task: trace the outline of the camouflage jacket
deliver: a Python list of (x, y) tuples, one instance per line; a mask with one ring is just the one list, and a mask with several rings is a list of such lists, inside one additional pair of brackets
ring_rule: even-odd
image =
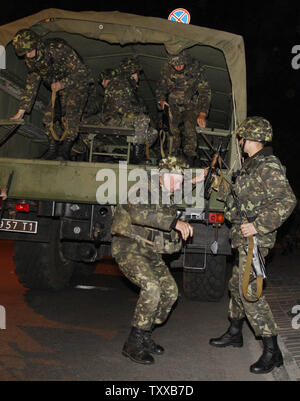
[[(174, 229), (178, 219), (176, 206), (172, 201), (172, 195), (170, 196), (171, 204), (163, 204), (163, 193), (165, 192), (167, 199), (170, 194), (166, 192), (156, 179), (156, 185), (149, 177), (148, 182), (143, 182), (142, 186), (139, 191), (141, 203), (137, 204), (130, 203), (130, 201), (126, 204), (119, 204), (116, 209), (112, 226), (111, 231), (113, 235), (117, 234), (137, 240), (141, 246), (148, 247), (147, 243), (143, 241), (139, 241), (137, 236), (153, 241), (158, 232), (169, 233), (174, 239), (178, 240), (178, 234)], [(134, 190), (132, 186), (128, 192), (128, 198), (130, 198)]]
[(137, 93), (137, 85), (135, 81), (124, 75), (120, 74), (111, 79), (105, 89), (104, 95), (104, 99), (102, 109), (102, 113), (104, 118), (108, 119), (113, 118), (127, 114), (137, 114), (142, 113), (146, 111), (145, 107), (142, 102)]
[(188, 110), (196, 109), (201, 112), (208, 114), (211, 100), (211, 90), (205, 75), (204, 69), (198, 60), (192, 59), (189, 64), (187, 64), (182, 72), (177, 72), (168, 62), (163, 65), (161, 72), (161, 78), (156, 89), (156, 95), (157, 101), (164, 100), (168, 100), (169, 105), (185, 105)]
[[(242, 211), (246, 213), (249, 222), (253, 223), (258, 233), (257, 235), (258, 245), (261, 247), (272, 248), (275, 242), (277, 230), (289, 216), (292, 212), (296, 204), (296, 199), (287, 179), (285, 174), (285, 170), (278, 158), (273, 155), (271, 148), (264, 148), (253, 156), (248, 158), (239, 172), (233, 187), (236, 194), (240, 201)], [(238, 208), (234, 201), (231, 192), (226, 196), (225, 209), (225, 217), (232, 223), (231, 236), (232, 246), (235, 248), (243, 246), (247, 243), (247, 239), (243, 237), (240, 228), (242, 221)]]
[(39, 86), (42, 81), (50, 89), (51, 83), (60, 81), (67, 88), (71, 88), (85, 86), (93, 83), (93, 79), (89, 70), (75, 50), (70, 47), (64, 40), (58, 39), (49, 39), (41, 42), (37, 52), (37, 57), (33, 58), (24, 58), (28, 71), (26, 86), (20, 102), (20, 108), (29, 113), (34, 103)]

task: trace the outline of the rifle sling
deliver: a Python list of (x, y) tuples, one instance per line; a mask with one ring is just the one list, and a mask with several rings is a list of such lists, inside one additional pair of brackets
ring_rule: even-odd
[(263, 285), (263, 277), (261, 276), (257, 276), (256, 279), (256, 297), (251, 299), (248, 295), (248, 290), (249, 284), (252, 265), (253, 251), (254, 245), (253, 236), (250, 236), (249, 239), (248, 254), (247, 252), (246, 266), (244, 274), (242, 286), (244, 299), (245, 298), (248, 302), (257, 302), (260, 297), (262, 293)]
[(52, 116), (49, 129), (51, 134), (55, 141), (58, 141), (63, 142), (66, 137), (68, 133), (68, 127), (65, 127), (64, 132), (61, 138), (58, 137), (55, 132), (54, 127), (55, 108), (55, 104), (57, 95), (57, 93), (56, 89), (52, 89), (51, 101), (52, 115)]

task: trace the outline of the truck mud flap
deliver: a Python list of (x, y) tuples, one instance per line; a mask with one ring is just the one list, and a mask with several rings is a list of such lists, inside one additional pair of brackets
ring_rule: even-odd
[(183, 268), (186, 270), (191, 270), (204, 271), (206, 270), (207, 262), (207, 251), (206, 247), (198, 248), (200, 247), (195, 248), (195, 253), (190, 252), (191, 246), (187, 247), (184, 247), (183, 254)]

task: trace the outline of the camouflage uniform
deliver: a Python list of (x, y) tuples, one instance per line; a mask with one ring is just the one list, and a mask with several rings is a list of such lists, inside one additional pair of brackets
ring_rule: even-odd
[[(277, 157), (272, 154), (272, 148), (264, 147), (263, 149), (247, 159), (238, 174), (233, 187), (242, 204), (242, 211), (246, 212), (249, 222), (252, 222), (258, 234), (256, 236), (262, 256), (266, 257), (269, 250), (274, 246), (277, 230), (289, 216), (292, 212), (296, 203), (296, 198), (287, 180), (284, 168)], [(233, 201), (233, 197), (230, 193), (226, 198), (225, 209), (225, 217), (232, 223), (231, 232), (231, 239), (232, 247), (237, 249), (239, 254), (239, 263), (234, 266), (232, 276), (229, 285), (231, 296), (229, 307), (229, 315), (231, 319), (241, 319), (246, 316), (257, 336), (268, 337), (277, 335), (277, 328), (270, 308), (264, 296), (261, 296), (257, 302), (249, 302), (242, 296), (242, 283), (246, 262), (245, 246), (247, 245), (247, 238), (243, 237), (240, 227), (242, 223), (240, 215)], [(249, 117), (237, 131), (237, 135), (253, 141), (270, 141), (272, 137), (271, 127), (267, 121), (258, 117)], [(256, 291), (256, 281), (250, 280), (248, 293), (252, 298)], [(254, 280), (254, 272), (251, 276)]]
[[(116, 260), (121, 270), (127, 278), (141, 289), (139, 299), (134, 314), (132, 322), (132, 326), (143, 330), (150, 330), (153, 324), (162, 324), (166, 319), (178, 295), (178, 291), (176, 283), (162, 258), (162, 255), (157, 253), (152, 246), (142, 240), (138, 240), (138, 236), (147, 240), (153, 241), (154, 236), (162, 232), (170, 233), (175, 226), (177, 221), (177, 214), (175, 206), (161, 205), (161, 189), (160, 191), (160, 204), (156, 205), (145, 204), (133, 205), (135, 204), (118, 205), (114, 218), (112, 229), (112, 233), (114, 236), (112, 243), (112, 255)], [(147, 187), (146, 190), (150, 188), (150, 180), (146, 183)], [(131, 236), (136, 235), (136, 240)]]
[[(67, 137), (74, 141), (77, 136), (77, 130), (93, 83), (93, 79), (88, 69), (78, 54), (62, 39), (51, 39), (43, 40), (36, 36), (36, 41), (25, 51), (23, 41), (27, 39), (30, 43), (32, 32), (29, 30), (22, 30), (17, 33), (13, 42), (15, 48), (18, 55), (24, 55), (30, 50), (36, 48), (37, 54), (35, 58), (24, 58), (28, 71), (26, 86), (20, 102), (20, 108), (29, 113), (35, 100), (41, 81), (50, 89), (53, 82), (60, 82), (64, 85), (64, 89), (57, 92), (57, 96), (61, 106), (61, 110), (63, 125)], [(43, 120), (46, 128), (46, 135), (51, 136), (50, 129), (52, 122), (52, 108), (50, 102), (45, 112)], [(24, 36), (28, 33), (28, 38)]]
[[(149, 146), (152, 146), (158, 135), (157, 130), (150, 126), (150, 118), (146, 113), (146, 108), (137, 94), (137, 83), (130, 75), (136, 71), (139, 71), (140, 67), (135, 63), (130, 64), (131, 59), (122, 61), (120, 68), (113, 71), (106, 77), (110, 80), (105, 89), (104, 96), (104, 100), (102, 108), (101, 122), (107, 126), (133, 127), (135, 129), (135, 133), (132, 139), (134, 144), (145, 144), (147, 138), (148, 140)], [(105, 72), (101, 76), (101, 81), (105, 76)]]
[[(154, 185), (155, 180), (152, 176), (145, 184), (145, 191), (140, 190), (141, 200), (139, 204), (130, 203), (117, 206), (112, 227), (113, 240), (112, 245), (112, 254), (118, 263), (121, 270), (129, 279), (141, 288), (140, 296), (134, 316), (133, 326), (148, 330), (153, 323), (160, 324), (164, 322), (177, 298), (178, 292), (177, 286), (165, 263), (162, 258), (162, 253), (171, 253), (178, 252), (181, 248), (181, 242), (179, 234), (174, 229), (178, 220), (177, 209), (172, 196), (162, 185)], [(183, 159), (169, 158), (160, 161), (159, 169), (167, 169), (171, 172), (183, 174), (183, 168), (188, 166)], [(164, 195), (170, 195), (170, 204), (164, 204)], [(155, 246), (149, 245), (148, 240), (155, 242)], [(164, 249), (160, 248), (161, 243), (164, 243)], [(158, 238), (165, 238), (162, 242)], [(131, 190), (128, 194), (130, 200)], [(145, 238), (147, 241), (140, 240)]]
[[(154, 360), (150, 353), (162, 354), (165, 350), (151, 339), (151, 334), (154, 326), (165, 322), (178, 296), (178, 287), (162, 257), (164, 253), (172, 254), (180, 251), (182, 245), (181, 237), (175, 229), (178, 219), (174, 198), (171, 204), (165, 204), (163, 195), (168, 195), (168, 199), (172, 200), (172, 195), (168, 192), (163, 184), (158, 184), (158, 179), (148, 177), (147, 182), (143, 182), (144, 188), (139, 189), (140, 197), (139, 203), (130, 200), (134, 186), (128, 193), (129, 202), (125, 204), (118, 204), (112, 227), (113, 240), (112, 245), (112, 254), (124, 274), (129, 280), (140, 288), (140, 293), (132, 321), (132, 328), (129, 336), (124, 345), (122, 353), (137, 363), (152, 364)], [(186, 165), (183, 160), (172, 158), (162, 159), (159, 169), (167, 169), (171, 172), (183, 174), (183, 169)]]
[[(170, 129), (171, 133), (174, 137), (173, 142), (173, 150), (180, 150), (180, 132), (179, 125), (184, 122), (184, 153), (188, 156), (196, 156), (197, 136), (195, 128), (197, 125), (197, 118), (201, 112), (208, 115), (211, 99), (211, 90), (205, 75), (204, 69), (198, 60), (190, 58), (183, 52), (177, 56), (169, 56), (169, 60), (165, 63), (161, 71), (161, 78), (157, 85), (156, 94), (157, 101), (166, 100), (170, 106)], [(185, 68), (181, 71), (176, 71), (173, 66), (181, 64), (185, 64)]]

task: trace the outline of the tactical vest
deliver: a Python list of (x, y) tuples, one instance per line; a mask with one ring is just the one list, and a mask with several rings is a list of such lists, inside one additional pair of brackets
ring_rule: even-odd
[(138, 225), (132, 224), (130, 216), (126, 209), (126, 205), (119, 205), (116, 210), (111, 230), (113, 236), (115, 235), (127, 238), (137, 241), (142, 246), (150, 249), (159, 254), (172, 254), (180, 251), (182, 247), (182, 241), (181, 237), (175, 229), (168, 232), (148, 227), (143, 227)]

